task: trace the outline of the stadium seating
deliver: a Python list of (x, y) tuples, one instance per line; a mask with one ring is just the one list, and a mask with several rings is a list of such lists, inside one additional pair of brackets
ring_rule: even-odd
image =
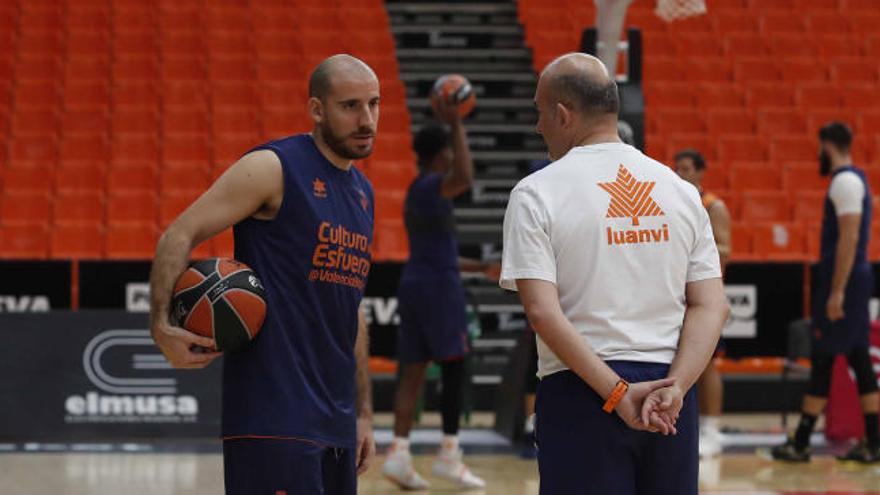
[[(666, 23), (653, 12), (654, 2), (633, 2), (628, 9), (626, 25), (641, 28), (644, 42), (643, 65), (647, 154), (668, 163), (681, 148), (696, 148), (706, 156), (709, 167), (703, 187), (723, 197), (733, 217), (733, 260), (813, 260), (818, 252), (818, 232), (828, 180), (817, 176), (817, 128), (832, 120), (845, 120), (855, 131), (854, 161), (866, 169), (873, 192), (880, 192), (880, 71), (877, 61), (880, 54), (880, 13), (874, 0), (819, 1), (805, 0), (715, 0), (707, 2), (707, 15)], [(536, 71), (578, 41), (582, 27), (595, 25), (594, 3), (574, 0), (518, 0), (519, 17), (526, 29), (526, 41), (533, 51)], [(578, 22), (551, 23), (576, 10)], [(870, 256), (880, 260), (880, 242), (873, 242)]]
[[(367, 161), (359, 166), (389, 198), (400, 198), (414, 173), (405, 92), (399, 77), (388, 17), (383, 2), (349, 0), (300, 2), (296, 5), (269, 0), (191, 3), (154, 0), (94, 2), (8, 0), (0, 17), (0, 141), (0, 258), (151, 258), (158, 233), (241, 154), (262, 141), (309, 130), (312, 124), (305, 112), (308, 72), (326, 56), (344, 51), (360, 57), (376, 69), (382, 88), (382, 118), (374, 167)], [(374, 259), (401, 259), (406, 256), (405, 232), (400, 222), (399, 201), (388, 208), (383, 201), (379, 214), (390, 216), (381, 225), (386, 242), (375, 245)], [(232, 255), (231, 233), (227, 232), (197, 247), (196, 256)]]

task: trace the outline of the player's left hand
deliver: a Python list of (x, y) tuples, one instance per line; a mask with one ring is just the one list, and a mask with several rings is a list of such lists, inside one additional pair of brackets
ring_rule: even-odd
[(844, 301), (844, 296), (843, 292), (832, 292), (829, 297), (827, 302), (826, 309), (828, 319), (833, 322), (843, 319), (845, 315), (843, 307)]
[(356, 459), (357, 475), (359, 476), (368, 470), (376, 454), (376, 448), (373, 433), (373, 428), (372, 419), (368, 418), (357, 418), (357, 438)]
[(501, 264), (494, 262), (487, 265), (483, 272), (484, 274), (490, 281), (497, 282), (499, 281), (501, 274)]

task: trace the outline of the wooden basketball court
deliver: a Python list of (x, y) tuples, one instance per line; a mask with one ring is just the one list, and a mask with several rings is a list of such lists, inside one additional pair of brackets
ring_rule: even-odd
[[(128, 495), (166, 494), (185, 495), (212, 495), (223, 493), (221, 456), (217, 453), (175, 453), (66, 452), (62, 453), (0, 453), (0, 487), (3, 494)], [(852, 467), (838, 464), (829, 457), (819, 457), (807, 465), (788, 465), (765, 460), (753, 454), (727, 454), (715, 460), (701, 463), (701, 493), (716, 495), (760, 495), (821, 493), (848, 494), (880, 494), (880, 467)], [(491, 495), (538, 495), (537, 464), (508, 454), (469, 455), (468, 460), (475, 473), (485, 478), (488, 484), (487, 490), (467, 492)], [(372, 495), (402, 493), (382, 477), (378, 464), (361, 480), (359, 494)], [(418, 455), (415, 466), (423, 473), (430, 473), (431, 455)], [(453, 493), (453, 487), (435, 481), (431, 490), (422, 493)]]

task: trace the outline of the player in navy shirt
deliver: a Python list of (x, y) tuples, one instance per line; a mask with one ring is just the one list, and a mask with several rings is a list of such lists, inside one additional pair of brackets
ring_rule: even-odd
[(259, 275), (266, 290), (267, 314), (262, 330), (246, 350), (225, 355), (223, 375), (223, 436), (226, 493), (231, 494), (356, 494), (356, 474), (366, 470), (375, 451), (372, 433), (372, 410), (367, 364), (368, 352), (366, 327), (358, 310), (371, 262), (370, 254), (373, 231), (373, 191), (368, 181), (351, 163), (371, 155), (379, 114), (379, 83), (372, 69), (356, 58), (340, 54), (324, 60), (311, 74), (308, 107), (315, 124), (311, 134), (302, 134), (266, 143), (248, 152), (225, 173), (168, 228), (159, 242), (151, 276), (153, 337), (165, 356), (176, 367), (202, 368), (219, 356), (216, 352), (198, 353), (193, 346), (210, 347), (212, 342), (168, 324), (168, 305), (174, 282), (186, 266), (191, 248), (230, 226), (234, 226), (235, 258), (251, 266)]
[(451, 132), (439, 123), (428, 123), (414, 137), (414, 147), (418, 157), (419, 175), (411, 184), (405, 201), (404, 214), (410, 247), (410, 257), (403, 271), (398, 292), (400, 323), (397, 346), (402, 373), (396, 392), (394, 437), (383, 472), (387, 478), (408, 489), (426, 488), (428, 484), (412, 467), (408, 438), (413, 422), (419, 391), (424, 381), (426, 368), (431, 360), (440, 363), (443, 390), (441, 400), (444, 437), (439, 455), (433, 467), (433, 475), (452, 481), (462, 487), (481, 487), (485, 484), (463, 464), (457, 438), (465, 373), (463, 360), (468, 351), (466, 307), (459, 271), (483, 272), (497, 279), (498, 265), (458, 258), (452, 199), (471, 188), (473, 167), (464, 127), (455, 106), (441, 101), (435, 110), (436, 116), (450, 126)]
[(852, 133), (844, 123), (831, 122), (819, 131), (820, 151), (820, 174), (833, 176), (824, 205), (820, 258), (813, 283), (811, 308), (813, 331), (810, 380), (802, 406), (802, 415), (795, 434), (783, 445), (770, 451), (775, 459), (793, 462), (806, 462), (810, 460), (809, 440), (818, 417), (826, 407), (835, 357), (839, 354), (845, 355), (856, 376), (865, 425), (865, 439), (848, 453), (838, 459), (868, 464), (880, 462), (880, 439), (878, 417), (878, 386), (869, 352), (869, 301), (874, 289), (873, 271), (867, 257), (872, 211), (872, 195), (863, 170), (853, 166), (850, 153)]

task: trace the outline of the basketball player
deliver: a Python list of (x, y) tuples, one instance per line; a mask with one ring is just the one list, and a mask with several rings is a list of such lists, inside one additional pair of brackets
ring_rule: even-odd
[(431, 360), (440, 364), (442, 385), (441, 408), (443, 435), (440, 451), (432, 469), (433, 474), (465, 488), (485, 487), (484, 481), (472, 473), (463, 462), (458, 437), (465, 374), (464, 359), (468, 351), (466, 307), (459, 271), (481, 272), (493, 280), (498, 280), (499, 265), (458, 258), (458, 247), (454, 229), (453, 198), (470, 189), (473, 176), (473, 166), (464, 126), (456, 106), (439, 98), (435, 116), (451, 128), (437, 123), (426, 124), (413, 139), (418, 161), (419, 175), (410, 185), (405, 203), (404, 214), (410, 247), (410, 256), (402, 275), (398, 292), (400, 323), (398, 338), (398, 358), (402, 371), (395, 398), (395, 415), (394, 436), (383, 470), (385, 477), (406, 489), (428, 488), (428, 482), (413, 469), (409, 445), (409, 438), (420, 390), (424, 382), (426, 368)]
[(872, 211), (872, 195), (863, 170), (854, 166), (850, 152), (853, 134), (845, 124), (833, 121), (821, 128), (818, 135), (820, 175), (832, 177), (824, 207), (820, 258), (813, 284), (811, 305), (813, 332), (810, 379), (802, 407), (802, 416), (793, 437), (771, 451), (774, 459), (795, 462), (808, 462), (810, 458), (809, 441), (818, 417), (826, 407), (835, 356), (844, 354), (856, 375), (865, 425), (865, 439), (839, 460), (866, 463), (880, 463), (880, 436), (878, 432), (878, 387), (869, 352), (869, 302), (874, 286), (873, 272), (867, 257)]
[(547, 66), (540, 76), (534, 100), (539, 113), (537, 129), (546, 142), (553, 163), (521, 181), (512, 191), (505, 218), (501, 287), (518, 291), (529, 320), (538, 336), (540, 382), (536, 406), (541, 494), (697, 494), (698, 454), (698, 418), (692, 386), (708, 363), (729, 310), (722, 286), (719, 259), (708, 216), (695, 189), (664, 166), (620, 141), (617, 131), (618, 88), (602, 63), (595, 57), (578, 53), (562, 56)]
[(185, 269), (191, 249), (229, 226), (234, 226), (235, 257), (256, 270), (264, 284), (268, 310), (263, 328), (247, 350), (225, 355), (223, 374), (223, 442), (226, 494), (356, 494), (356, 475), (367, 470), (374, 454), (366, 327), (358, 311), (370, 263), (370, 246), (373, 228), (373, 187), (351, 162), (371, 155), (379, 114), (379, 83), (371, 67), (349, 55), (335, 55), (321, 62), (313, 71), (309, 82), (308, 110), (314, 122), (313, 132), (271, 141), (247, 153), (171, 224), (158, 243), (151, 276), (152, 304), (152, 336), (168, 360), (179, 369), (205, 367), (219, 355), (214, 352), (199, 353), (198, 348), (211, 348), (212, 342), (168, 324), (169, 301), (176, 278)]
[[(702, 202), (708, 213), (720, 259), (721, 270), (723, 275), (730, 255), (731, 243), (730, 214), (723, 201), (715, 195), (704, 190), (701, 184), (706, 170), (705, 158), (697, 151), (690, 148), (677, 152), (674, 158), (676, 173), (683, 179), (694, 185), (700, 194)], [(722, 452), (722, 435), (720, 429), (720, 420), (723, 402), (723, 384), (720, 373), (715, 366), (713, 358), (709, 363), (697, 382), (698, 398), (700, 410), (700, 432), (699, 451), (701, 457), (710, 457), (718, 455)], [(715, 355), (721, 354), (723, 345), (720, 341)]]

